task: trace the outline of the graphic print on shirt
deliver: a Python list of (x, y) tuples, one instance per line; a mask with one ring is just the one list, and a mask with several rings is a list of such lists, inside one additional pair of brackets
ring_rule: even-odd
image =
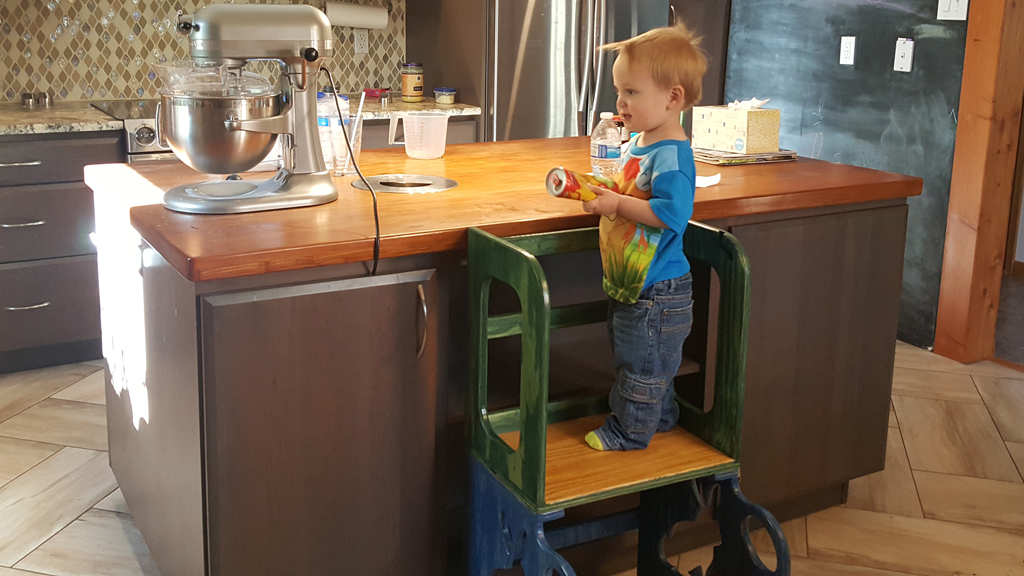
[[(636, 222), (621, 215), (602, 216), (599, 227), (600, 245), (604, 274), (603, 289), (613, 299), (626, 303), (636, 303), (643, 288), (664, 229)], [(659, 174), (678, 169), (678, 158), (674, 147), (657, 148), (644, 156), (627, 155), (624, 167), (615, 177), (619, 193), (650, 201), (653, 181)]]

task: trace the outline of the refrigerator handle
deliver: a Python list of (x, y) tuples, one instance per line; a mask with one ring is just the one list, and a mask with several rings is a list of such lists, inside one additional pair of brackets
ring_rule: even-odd
[(607, 0), (597, 0), (598, 15), (597, 41), (595, 45), (594, 56), (596, 64), (595, 67), (595, 75), (593, 85), (593, 96), (589, 106), (588, 127), (588, 133), (593, 129), (598, 103), (600, 96), (603, 77), (605, 53), (602, 47), (606, 43), (607, 21)]
[(497, 111), (498, 83), (499, 45), (499, 20), (500, 0), (493, 0), (493, 16), (492, 20), (493, 28), (493, 58), (491, 74), (491, 79), (492, 83), (491, 90), (490, 112), (491, 118), (491, 141), (497, 141), (498, 129)]
[(579, 85), (579, 97), (577, 109), (577, 126), (579, 135), (588, 135), (590, 131), (586, 124), (588, 105), (588, 98), (591, 87), (591, 78), (592, 58), (594, 53), (595, 27), (595, 17), (594, 12), (595, 0), (583, 0), (586, 7), (586, 38), (583, 49), (584, 53), (583, 72), (582, 80)]

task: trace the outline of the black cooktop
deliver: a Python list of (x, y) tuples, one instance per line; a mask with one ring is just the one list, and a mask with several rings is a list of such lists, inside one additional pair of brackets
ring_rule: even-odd
[(137, 100), (118, 100), (96, 101), (91, 104), (98, 109), (119, 120), (136, 119), (154, 119), (156, 115), (156, 104), (160, 101), (156, 99), (146, 100), (139, 99)]

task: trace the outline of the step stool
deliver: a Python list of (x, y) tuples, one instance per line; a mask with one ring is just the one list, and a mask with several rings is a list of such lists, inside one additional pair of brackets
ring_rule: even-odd
[[(684, 250), (689, 260), (711, 266), (719, 277), (720, 295), (713, 408), (707, 413), (676, 396), (682, 412), (675, 430), (658, 434), (646, 450), (626, 452), (593, 451), (583, 440), (586, 433), (600, 426), (609, 410), (607, 396), (572, 398), (550, 403), (548, 397), (550, 330), (607, 321), (607, 301), (551, 308), (545, 273), (536, 257), (599, 249), (597, 228), (502, 238), (473, 227), (468, 232), (468, 270), (470, 282), (470, 314), (468, 410), (471, 430), (470, 575), (485, 576), (520, 563), (526, 576), (575, 576), (572, 566), (555, 550), (638, 529), (638, 576), (680, 576), (664, 555), (663, 542), (678, 521), (694, 521), (705, 507), (711, 506), (722, 536), (707, 574), (726, 576), (788, 576), (791, 567), (788, 546), (777, 521), (767, 510), (743, 497), (738, 481), (749, 302), (749, 265), (743, 248), (731, 234), (691, 221), (684, 235)], [(520, 406), (499, 411), (488, 411), (488, 340), (521, 334)], [(546, 532), (544, 524), (563, 517), (567, 508), (639, 491), (641, 503), (637, 509)], [(518, 296), (522, 312), (489, 316), (489, 293), (493, 278), (511, 286)], [(768, 531), (776, 551), (777, 567), (773, 573), (762, 564), (750, 541), (748, 518), (755, 518)], [(690, 575), (703, 574), (699, 566)]]

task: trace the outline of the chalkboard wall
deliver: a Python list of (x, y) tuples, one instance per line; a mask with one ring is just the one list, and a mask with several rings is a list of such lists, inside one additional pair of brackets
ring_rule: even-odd
[[(899, 331), (900, 338), (919, 346), (932, 346), (934, 339), (946, 220), (966, 34), (966, 21), (937, 21), (937, 0), (733, 0), (725, 88), (725, 99), (771, 98), (767, 107), (782, 109), (781, 146), (808, 157), (922, 177), (924, 193), (910, 200)], [(893, 71), (896, 43), (899, 36), (915, 39), (913, 70), (909, 73)], [(855, 66), (838, 65), (841, 36), (856, 36)]]

